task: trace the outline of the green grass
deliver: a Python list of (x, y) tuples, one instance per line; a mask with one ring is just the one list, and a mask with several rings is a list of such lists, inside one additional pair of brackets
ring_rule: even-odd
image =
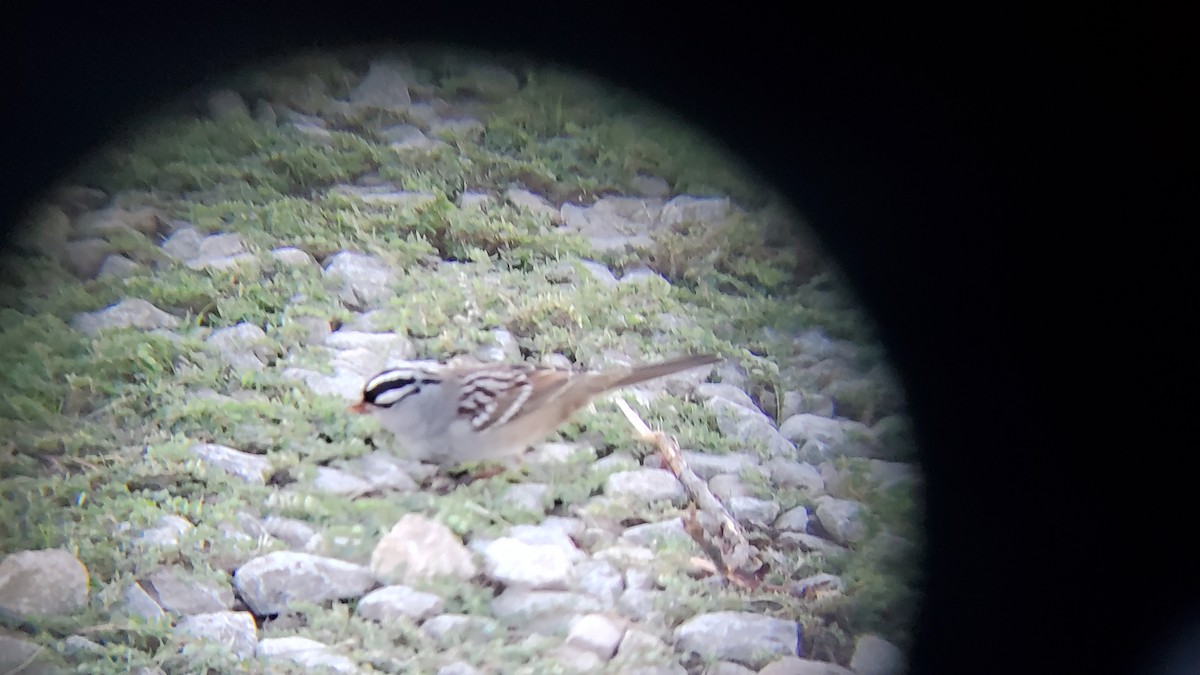
[[(779, 365), (796, 354), (789, 333), (813, 327), (867, 345), (874, 334), (831, 274), (796, 280), (797, 244), (769, 240), (770, 192), (695, 131), (624, 92), (609, 93), (559, 72), (530, 67), (518, 95), (497, 104), (456, 100), (461, 61), (424, 53), (415, 60), (417, 80), (484, 123), (482, 139), (451, 138), (435, 151), (396, 151), (381, 140), (380, 128), (413, 120), (400, 113), (338, 106), (365, 73), (366, 58), (310, 55), (268, 73), (243, 73), (230, 82), (251, 104), (260, 97), (330, 121), (328, 140), (238, 117), (217, 121), (186, 114), (167, 116), (127, 136), (83, 165), (77, 181), (101, 188), (119, 204), (152, 204), (167, 219), (187, 219), (202, 233), (238, 233), (256, 262), (233, 271), (193, 270), (162, 255), (156, 240), (128, 232), (108, 236), (108, 246), (148, 266), (128, 279), (79, 282), (58, 260), (34, 256), (3, 260), (0, 277), (0, 552), (62, 546), (76, 553), (91, 573), (92, 607), (78, 616), (42, 620), (20, 627), (43, 645), (79, 631), (102, 642), (103, 656), (67, 659), (87, 672), (122, 672), (125, 665), (161, 665), (169, 672), (236, 669), (227, 652), (193, 645), (181, 659), (163, 627), (111, 619), (124, 587), (156, 565), (176, 565), (207, 579), (223, 579), (232, 563), (267, 551), (224, 532), (246, 514), (297, 517), (324, 534), (331, 555), (364, 562), (377, 539), (406, 512), (429, 514), (466, 538), (497, 536), (510, 526), (542, 519), (503, 502), (503, 479), (481, 480), (451, 492), (371, 495), (353, 500), (304, 489), (318, 467), (372, 451), (373, 422), (344, 415), (344, 402), (313, 395), (275, 370), (242, 373), (225, 366), (205, 340), (213, 330), (246, 322), (266, 331), (268, 351), (318, 368), (323, 356), (302, 344), (301, 316), (340, 325), (352, 318), (320, 269), (332, 254), (346, 250), (375, 255), (397, 273), (375, 319), (413, 340), (419, 358), (447, 358), (489, 344), (492, 329), (509, 330), (527, 359), (558, 352), (577, 362), (610, 350), (651, 358), (701, 350), (722, 354), (747, 372), (751, 390), (786, 390), (791, 375)], [(832, 570), (847, 579), (847, 596), (822, 609), (790, 599), (719, 590), (686, 575), (691, 548), (667, 543), (654, 570), (672, 599), (663, 609), (671, 625), (701, 611), (742, 608), (803, 621), (818, 652), (845, 662), (854, 636), (871, 629), (904, 646), (916, 579), (912, 570), (886, 567), (868, 545), (845, 561), (782, 555), (772, 573), (780, 581)], [(739, 213), (723, 224), (682, 223), (659, 236), (648, 258), (597, 254), (584, 239), (499, 200), (478, 211), (455, 205), (462, 192), (525, 188), (558, 203), (629, 193), (639, 174), (663, 177), (675, 194), (730, 196)], [(414, 625), (363, 622), (344, 603), (308, 608), (301, 632), (268, 627), (263, 636), (300, 634), (338, 646), (382, 671), (435, 668), (456, 658), (479, 664), (483, 653), (510, 672), (542, 672), (552, 665), (537, 647), (505, 633), (480, 649), (452, 646), (439, 652)], [(547, 506), (567, 515), (575, 505), (600, 518), (658, 520), (681, 514), (674, 506), (590, 502), (607, 477), (584, 464), (540, 468), (529, 478), (550, 485)], [(653, 426), (669, 430), (686, 446), (720, 454), (741, 449), (739, 440), (722, 437), (705, 405), (668, 395), (639, 410)], [(136, 296), (180, 318), (174, 337), (127, 328), (87, 335), (70, 328), (71, 317)], [(592, 442), (602, 451), (645, 452), (615, 406), (604, 401), (560, 429), (562, 439)], [(296, 480), (285, 488), (248, 484), (196, 459), (189, 448), (202, 441), (224, 444), (267, 457), (276, 476)], [(852, 477), (848, 484), (869, 506), (870, 525), (910, 537), (919, 526), (912, 494), (874, 494)], [(643, 262), (671, 281), (605, 286), (584, 272), (565, 284), (562, 271), (596, 259), (618, 271)], [(336, 189), (366, 177), (382, 178), (402, 190), (432, 194), (433, 200), (420, 206), (371, 203)], [(491, 588), (459, 584), (431, 589), (447, 600), (447, 611), (489, 616)], [(176, 548), (140, 550), (136, 536), (170, 514), (194, 524)], [(268, 253), (284, 245), (306, 250), (320, 264), (288, 268)], [(806, 502), (804, 494), (773, 494), (784, 509)], [(863, 369), (883, 358), (877, 350), (864, 349)], [(770, 487), (746, 476), (758, 494)]]

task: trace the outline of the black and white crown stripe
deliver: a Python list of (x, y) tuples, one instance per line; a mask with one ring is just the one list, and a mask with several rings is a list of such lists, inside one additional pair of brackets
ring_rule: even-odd
[(420, 390), (423, 385), (434, 383), (441, 381), (437, 374), (431, 370), (408, 368), (399, 368), (383, 371), (368, 381), (363, 390), (363, 397), (364, 401), (383, 407), (388, 407), (407, 396)]

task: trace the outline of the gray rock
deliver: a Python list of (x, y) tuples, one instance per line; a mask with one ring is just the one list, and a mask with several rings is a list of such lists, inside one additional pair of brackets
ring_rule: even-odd
[(624, 633), (625, 626), (621, 625), (604, 615), (598, 614), (588, 614), (579, 617), (572, 622), (565, 643), (573, 647), (594, 653), (605, 660), (611, 659), (615, 653)]
[(477, 348), (474, 354), (479, 361), (500, 363), (512, 361), (520, 361), (522, 357), (519, 344), (509, 331), (500, 329), (491, 330), (491, 340)]
[(381, 588), (369, 593), (359, 600), (356, 612), (359, 616), (382, 623), (390, 624), (403, 617), (418, 623), (444, 610), (445, 602), (437, 595), (416, 590), (407, 586), (395, 585)]
[(246, 253), (244, 242), (240, 234), (233, 233), (209, 235), (200, 240), (196, 256), (183, 260), (189, 268), (196, 270), (207, 269), (227, 269), (236, 265), (256, 260), (252, 255)]
[(596, 458), (596, 449), (591, 445), (576, 443), (548, 442), (536, 445), (533, 449), (524, 456), (523, 461), (526, 466), (560, 466), (570, 464), (584, 464), (591, 465)]
[(65, 243), (65, 262), (67, 266), (76, 277), (82, 280), (92, 279), (97, 275), (104, 261), (109, 254), (109, 244), (101, 238), (90, 238), (81, 240)]
[(411, 359), (415, 354), (415, 347), (411, 340), (406, 337), (392, 333), (383, 333), (365, 332), (342, 329), (328, 334), (323, 343), (332, 349), (345, 350), (364, 349), (381, 354), (384, 358)]
[(741, 406), (753, 409), (757, 407), (752, 398), (742, 388), (722, 382), (720, 383), (703, 383), (697, 386), (695, 392), (697, 396), (703, 399), (722, 398)]
[(113, 207), (82, 214), (75, 224), (75, 229), (82, 234), (107, 238), (118, 232), (136, 232), (148, 237), (155, 236), (165, 220), (159, 210), (153, 207), (143, 207), (132, 211), (117, 207)]
[(767, 471), (772, 483), (780, 487), (800, 489), (812, 495), (820, 494), (826, 490), (825, 482), (817, 468), (810, 464), (793, 461), (782, 458), (773, 458), (764, 464), (763, 468)]
[(683, 506), (687, 500), (686, 491), (671, 472), (663, 469), (641, 469), (630, 471), (623, 471), (611, 474), (606, 480), (604, 491), (606, 495), (618, 499), (649, 503), (659, 501), (667, 501), (677, 506)]
[(460, 196), (459, 203), (459, 207), (464, 210), (472, 209), (477, 210), (486, 210), (494, 201), (492, 196), (486, 193), (465, 191)]
[(527, 544), (536, 546), (545, 545), (559, 547), (572, 563), (582, 561), (587, 558), (586, 554), (579, 550), (570, 535), (571, 531), (582, 531), (583, 523), (575, 519), (551, 517), (539, 525), (517, 525), (510, 528), (508, 533), (510, 537)]
[(175, 628), (175, 635), (185, 642), (208, 642), (213, 643), (232, 653), (237, 658), (243, 660), (254, 657), (257, 641), (257, 628), (253, 616), (248, 612), (221, 611), (184, 617)]
[(482, 675), (483, 672), (463, 661), (457, 661), (440, 668), (436, 671), (436, 675)]
[(742, 481), (739, 476), (732, 474), (718, 474), (709, 479), (708, 484), (709, 489), (722, 503), (727, 504), (735, 498), (742, 497), (748, 497), (750, 494), (749, 490)]
[(316, 476), (312, 483), (312, 488), (319, 492), (344, 496), (365, 494), (375, 488), (370, 482), (348, 472), (330, 467), (316, 467)]
[(435, 119), (429, 124), (430, 133), (433, 137), (456, 140), (477, 141), (482, 137), (484, 130), (483, 124), (478, 120), (470, 118), (462, 118), (458, 119)]
[(803, 506), (797, 506), (787, 511), (778, 517), (774, 522), (774, 526), (777, 530), (797, 532), (805, 532), (808, 526), (809, 516), (807, 509)]
[(70, 635), (61, 642), (63, 653), (67, 655), (82, 658), (102, 656), (105, 652), (105, 648), (101, 645), (97, 643), (77, 635)]
[(818, 590), (838, 592), (844, 591), (845, 587), (844, 581), (839, 577), (835, 575), (826, 573), (819, 573), (819, 574), (808, 576), (794, 582), (791, 586), (791, 591), (795, 596), (803, 597), (809, 592), (813, 590)]
[(900, 675), (906, 671), (906, 667), (904, 655), (900, 648), (876, 635), (867, 634), (859, 637), (856, 642), (854, 651), (849, 666), (856, 675)]
[(745, 667), (739, 664), (728, 661), (719, 661), (705, 667), (700, 675), (755, 675), (756, 671)]
[(387, 61), (376, 61), (370, 65), (368, 73), (349, 95), (350, 103), (385, 108), (405, 108), (412, 102), (408, 86), (409, 78), (409, 69), (405, 64)]
[(13, 243), (21, 248), (27, 249), (52, 259), (60, 259), (65, 251), (67, 240), (71, 232), (71, 224), (69, 215), (63, 208), (47, 205), (38, 205), (33, 208), (30, 213), (14, 230)]
[(104, 191), (94, 188), (81, 185), (64, 185), (53, 190), (49, 196), (50, 200), (59, 207), (67, 214), (73, 217), (89, 211), (101, 208), (109, 198)]
[(295, 602), (320, 603), (329, 600), (359, 597), (376, 584), (375, 574), (365, 567), (339, 560), (299, 552), (277, 551), (252, 559), (234, 573), (234, 583), (246, 605), (259, 615), (278, 613), (285, 610)]
[(749, 446), (764, 452), (771, 457), (781, 456), (794, 459), (796, 452), (796, 447), (778, 432), (769, 418), (755, 407), (747, 407), (720, 397), (714, 397), (706, 400), (706, 406), (713, 411), (717, 419), (718, 427), (722, 434), (748, 442)]
[(588, 239), (595, 250), (603, 252), (621, 252), (629, 247), (649, 249), (654, 247), (654, 241), (649, 235), (655, 229), (662, 206), (661, 200), (605, 197), (586, 208), (571, 204), (564, 204), (560, 210), (565, 231), (577, 233)]
[(629, 588), (643, 590), (648, 590), (653, 589), (656, 585), (654, 573), (646, 569), (631, 568), (625, 571), (625, 588)]
[(350, 673), (360, 672), (352, 660), (344, 656), (332, 652), (329, 646), (323, 643), (303, 637), (290, 636), (277, 638), (265, 638), (257, 644), (256, 654), (259, 658), (271, 661), (288, 661), (303, 667), (307, 673), (317, 668), (327, 669), (321, 672)]
[(89, 575), (84, 565), (70, 553), (61, 549), (44, 549), (17, 552), (6, 556), (0, 563), (0, 614), (19, 619), (36, 616), (52, 616), (69, 615), (84, 609), (88, 604)]
[(866, 526), (862, 519), (863, 504), (855, 501), (838, 499), (825, 495), (817, 498), (816, 516), (823, 529), (830, 534), (834, 541), (844, 545), (860, 542), (867, 536)]
[(815, 552), (827, 556), (834, 556), (847, 553), (848, 549), (815, 535), (798, 532), (782, 532), (776, 538), (776, 545), (785, 550), (795, 549), (805, 552)]
[(644, 567), (652, 563), (656, 557), (655, 553), (646, 547), (623, 544), (617, 544), (593, 552), (593, 559), (607, 561), (619, 569), (623, 570), (633, 567)]
[(53, 652), (35, 642), (30, 641), (0, 632), (0, 672), (24, 675), (56, 675), (68, 670), (60, 664), (55, 663)]
[(832, 663), (795, 657), (785, 657), (769, 664), (759, 671), (759, 675), (856, 675), (851, 671)]
[(485, 571), (489, 578), (510, 587), (520, 587), (532, 589), (563, 590), (569, 587), (574, 579), (572, 562), (562, 547), (551, 544), (530, 544), (511, 537), (503, 537), (488, 544), (483, 551)]
[(773, 522), (780, 512), (779, 505), (771, 501), (750, 497), (735, 497), (726, 504), (732, 516), (740, 522), (748, 524), (765, 525)]
[(207, 106), (210, 117), (219, 121), (224, 121), (234, 119), (250, 119), (249, 109), (243, 98), (235, 91), (227, 89), (222, 89), (211, 94), (207, 100)]
[(333, 256), (325, 269), (325, 277), (337, 287), (340, 299), (351, 309), (362, 310), (393, 296), (392, 286), (397, 278), (396, 272), (383, 262), (372, 256), (349, 252), (342, 252)]
[(500, 66), (488, 64), (471, 66), (461, 77), (455, 80), (454, 87), (457, 91), (466, 91), (477, 95), (485, 99), (494, 101), (506, 99), (519, 91), (519, 81), (512, 72)]
[(151, 622), (167, 618), (167, 614), (139, 583), (133, 583), (125, 588), (123, 595), (123, 604), (124, 612), (130, 616), (139, 616)]
[(217, 612), (232, 609), (234, 602), (233, 590), (228, 584), (216, 585), (193, 578), (180, 568), (170, 567), (157, 570), (149, 575), (142, 583), (142, 587), (157, 600), (157, 604), (167, 611), (180, 615), (187, 615)]
[(264, 330), (256, 325), (244, 322), (236, 325), (215, 330), (205, 341), (216, 349), (224, 362), (234, 369), (260, 371), (264, 370), (267, 362), (274, 354)]
[(728, 198), (701, 198), (685, 195), (680, 195), (667, 202), (662, 209), (658, 220), (664, 227), (671, 227), (683, 223), (712, 224), (721, 222), (727, 219), (731, 214), (732, 207)]
[(194, 529), (194, 525), (185, 518), (171, 514), (165, 514), (158, 519), (156, 526), (143, 530), (139, 535), (137, 541), (139, 546), (145, 548), (174, 548), (178, 546), (181, 538)]
[(284, 542), (293, 550), (310, 551), (314, 541), (320, 539), (320, 535), (307, 523), (295, 519), (271, 516), (263, 520), (263, 527), (266, 532)]
[(506, 632), (499, 622), (491, 618), (458, 614), (442, 614), (428, 619), (421, 625), (421, 629), (439, 644), (444, 646), (451, 645), (487, 643)]
[(671, 188), (667, 181), (659, 177), (655, 176), (637, 175), (632, 180), (631, 186), (635, 192), (642, 196), (652, 198), (667, 198), (670, 194)]
[(619, 281), (620, 284), (665, 284), (668, 288), (671, 284), (670, 281), (657, 272), (644, 266), (638, 266), (626, 270), (623, 274)]
[(106, 278), (121, 279), (128, 278), (146, 270), (143, 265), (119, 254), (114, 254), (106, 257), (98, 272), (97, 277), (102, 279)]
[(410, 124), (400, 124), (381, 129), (379, 134), (392, 148), (402, 150), (406, 149), (427, 150), (448, 145), (446, 143), (430, 138), (418, 127)]
[(438, 522), (417, 514), (410, 513), (403, 516), (391, 530), (380, 540), (371, 556), (371, 568), (382, 580), (409, 585), (432, 577), (447, 576), (465, 580), (475, 577), (478, 571), (470, 553), (456, 534)]
[(636, 662), (651, 659), (656, 660), (664, 656), (674, 660), (674, 650), (655, 635), (634, 625), (629, 627), (625, 632), (617, 651), (618, 658), (623, 662)]
[(272, 250), (271, 254), (274, 259), (281, 264), (288, 267), (303, 268), (316, 265), (316, 262), (311, 255), (300, 249), (292, 247), (281, 247)]
[(804, 448), (811, 456), (823, 458), (833, 456), (870, 457), (877, 456), (880, 451), (879, 445), (869, 427), (861, 423), (850, 420), (833, 419), (811, 414), (804, 413), (787, 418), (780, 427), (780, 434)]
[(189, 451), (206, 463), (211, 465), (248, 483), (264, 485), (271, 470), (270, 463), (265, 457), (244, 452), (225, 446), (208, 443), (195, 445)]
[(177, 230), (161, 244), (162, 251), (170, 257), (182, 261), (192, 260), (200, 256), (201, 244), (204, 238), (197, 230), (191, 227), (184, 227)]
[(651, 548), (656, 548), (666, 541), (671, 540), (687, 540), (691, 537), (685, 532), (682, 518), (674, 518), (668, 520), (652, 523), (647, 523), (630, 527), (623, 532), (620, 538), (621, 542)]
[(732, 661), (754, 668), (762, 668), (773, 658), (779, 656), (796, 656), (799, 652), (799, 627), (797, 623), (744, 612), (723, 611), (698, 615), (680, 625), (673, 633), (677, 650), (686, 655), (695, 655), (702, 659), (716, 659)]
[(664, 590), (628, 588), (621, 594), (616, 606), (621, 615), (638, 622), (647, 623), (653, 623), (660, 617), (661, 613), (660, 607), (664, 607), (671, 602), (672, 596)]
[(336, 466), (365, 480), (372, 489), (380, 490), (384, 489), (399, 492), (415, 492), (419, 486), (400, 461), (385, 450), (376, 450), (363, 456), (337, 462)]
[(549, 486), (543, 484), (523, 483), (510, 486), (500, 498), (503, 503), (523, 511), (534, 513), (544, 513), (546, 506), (546, 499), (549, 492)]
[(511, 204), (520, 209), (545, 219), (548, 223), (558, 223), (561, 217), (560, 210), (548, 202), (541, 196), (528, 191), (516, 188), (511, 188), (505, 192), (505, 199)]
[(758, 461), (756, 457), (743, 453), (716, 454), (687, 450), (683, 450), (681, 454), (689, 468), (701, 478), (707, 480), (718, 474), (730, 474), (739, 475), (745, 472), (758, 470)]
[(621, 572), (609, 562), (602, 560), (588, 560), (575, 565), (576, 589), (593, 597), (600, 601), (602, 608), (607, 609), (613, 607), (624, 589), (624, 584)]
[(834, 413), (834, 405), (832, 399), (822, 394), (804, 391), (787, 391), (784, 395), (781, 411), (781, 419), (786, 420), (798, 414), (813, 414), (823, 417), (832, 417)]
[(493, 616), (509, 625), (520, 627), (523, 631), (540, 633), (544, 635), (565, 635), (574, 616), (580, 614), (603, 611), (600, 603), (596, 598), (581, 593), (565, 591), (533, 590), (509, 587), (494, 599), (491, 604)]
[(85, 333), (93, 334), (105, 329), (116, 328), (134, 328), (142, 330), (149, 330), (178, 327), (179, 319), (159, 309), (147, 301), (135, 298), (124, 300), (105, 309), (77, 315), (72, 322), (73, 327)]

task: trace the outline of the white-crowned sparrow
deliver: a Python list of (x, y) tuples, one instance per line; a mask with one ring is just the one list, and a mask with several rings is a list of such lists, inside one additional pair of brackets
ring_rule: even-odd
[(579, 409), (606, 392), (720, 361), (714, 355), (693, 355), (661, 362), (600, 372), (581, 372), (523, 364), (490, 364), (463, 366), (447, 366), (433, 362), (411, 364), (379, 373), (365, 384), (361, 401), (348, 409), (353, 412), (374, 415), (396, 438), (410, 458), (445, 465), (477, 461), (499, 462), (518, 456), (531, 445), (547, 437)]

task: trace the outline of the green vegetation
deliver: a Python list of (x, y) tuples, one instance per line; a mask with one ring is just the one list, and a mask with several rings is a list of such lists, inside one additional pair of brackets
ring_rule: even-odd
[[(509, 526), (542, 519), (504, 500), (509, 483), (501, 477), (478, 481), (441, 495), (430, 492), (340, 497), (303, 488), (321, 466), (371, 452), (372, 423), (345, 415), (342, 401), (313, 394), (278, 371), (239, 371), (226, 366), (206, 340), (213, 330), (245, 323), (264, 329), (269, 357), (319, 369), (328, 357), (306, 342), (305, 318), (338, 326), (354, 317), (320, 269), (340, 250), (371, 254), (396, 271), (396, 282), (371, 319), (414, 340), (418, 358), (445, 358), (491, 344), (494, 329), (508, 330), (529, 360), (556, 353), (582, 363), (613, 352), (651, 357), (701, 350), (722, 354), (748, 374), (751, 390), (781, 391), (788, 375), (780, 365), (797, 351), (789, 333), (818, 326), (831, 336), (869, 343), (870, 328), (829, 273), (796, 278), (800, 241), (768, 242), (771, 195), (750, 175), (685, 125), (624, 92), (610, 93), (566, 74), (530, 67), (518, 94), (495, 104), (471, 101), (457, 60), (426, 53), (413, 71), (420, 85), (482, 121), (481, 138), (447, 135), (434, 150), (393, 149), (381, 131), (392, 125), (420, 122), (414, 115), (340, 104), (367, 70), (364, 57), (311, 56), (230, 80), (248, 103), (261, 99), (328, 122), (325, 134), (236, 115), (212, 119), (173, 114), (127, 136), (82, 166), (77, 182), (100, 188), (118, 204), (151, 204), (167, 219), (187, 219), (200, 233), (237, 233), (256, 262), (229, 270), (193, 269), (162, 254), (160, 240), (130, 230), (105, 235), (108, 247), (145, 265), (126, 279), (77, 280), (63, 261), (41, 256), (7, 259), (0, 272), (0, 552), (63, 546), (77, 555), (91, 574), (92, 606), (78, 616), (8, 626), (47, 646), (75, 632), (101, 644), (97, 656), (62, 655), (81, 672), (122, 672), (129, 667), (159, 665), (168, 672), (241, 670), (227, 650), (192, 644), (180, 655), (167, 626), (116, 617), (124, 588), (157, 565), (176, 564), (191, 574), (226, 582), (235, 563), (266, 552), (255, 537), (230, 536), (244, 518), (270, 514), (302, 520), (327, 535), (327, 554), (365, 562), (379, 536), (407, 512), (425, 512), (468, 539), (495, 536)], [(891, 567), (871, 545), (837, 561), (787, 553), (774, 562), (771, 580), (782, 583), (824, 570), (844, 575), (848, 593), (820, 608), (794, 598), (713, 589), (687, 574), (691, 546), (664, 542), (655, 571), (670, 600), (662, 609), (673, 623), (702, 610), (749, 609), (805, 622), (816, 654), (845, 661), (853, 636), (872, 629), (904, 646), (915, 581), (910, 570)], [(524, 188), (558, 204), (632, 193), (642, 176), (662, 177), (674, 194), (728, 196), (738, 210), (716, 226), (686, 221), (659, 235), (647, 257), (596, 253), (585, 239), (503, 200), (507, 188)], [(434, 658), (429, 637), (408, 622), (385, 626), (357, 618), (345, 603), (332, 603), (303, 610), (303, 634), (331, 645), (351, 645), (359, 661), (383, 671), (433, 670), (451, 656), (479, 664), (484, 653), (507, 672), (550, 672), (545, 648), (501, 633), (477, 649), (456, 645)], [(668, 394), (639, 409), (652, 426), (671, 430), (685, 447), (720, 453), (742, 450), (741, 441), (720, 435), (711, 411), (700, 403)], [(181, 319), (171, 332), (112, 329), (89, 335), (71, 328), (73, 316), (139, 297)], [(527, 479), (550, 485), (545, 506), (562, 516), (600, 491), (607, 474), (579, 462), (533, 469)], [(560, 436), (610, 451), (645, 452), (614, 405), (600, 404), (563, 427)], [(869, 505), (870, 528), (915, 537), (917, 510), (908, 492), (878, 494), (853, 477), (847, 488)], [(249, 484), (197, 459), (190, 448), (203, 441), (228, 445), (269, 459), (271, 485)], [(581, 263), (596, 259), (619, 271), (639, 261), (667, 278), (611, 287), (593, 278)], [(492, 590), (479, 584), (436, 589), (452, 611), (488, 616)], [(659, 520), (680, 515), (671, 505), (630, 506), (596, 500), (584, 512), (598, 518)], [(144, 547), (138, 536), (170, 515), (194, 524), (172, 547)], [(757, 474), (746, 474), (747, 486), (787, 508), (809, 502), (800, 493), (773, 494)], [(299, 247), (319, 264), (286, 266), (269, 253), (278, 247)], [(362, 187), (383, 182), (413, 194), (412, 199), (372, 200)], [(485, 192), (494, 198), (476, 207), (457, 206), (463, 192)], [(298, 633), (283, 621), (265, 629), (264, 638)]]

